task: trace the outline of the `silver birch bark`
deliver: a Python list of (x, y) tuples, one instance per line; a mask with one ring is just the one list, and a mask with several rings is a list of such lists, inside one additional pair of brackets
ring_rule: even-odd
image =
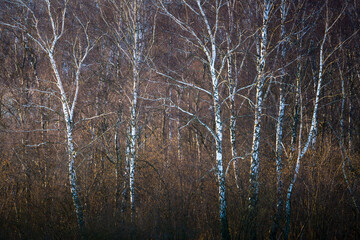
[[(179, 84), (194, 88), (207, 94), (212, 97), (212, 107), (214, 110), (213, 118), (215, 127), (214, 129), (204, 123), (194, 114), (181, 108), (180, 106), (174, 106), (183, 112), (197, 119), (212, 135), (215, 141), (215, 150), (216, 172), (218, 183), (219, 212), (221, 235), (223, 239), (230, 239), (230, 235), (228, 227), (227, 214), (226, 192), (225, 179), (223, 165), (223, 151), (222, 147), (223, 141), (223, 123), (221, 117), (221, 104), (219, 88), (219, 76), (225, 66), (227, 58), (226, 56), (219, 60), (216, 40), (219, 24), (219, 12), (222, 5), (221, 1), (215, 1), (215, 4), (212, 6), (215, 12), (215, 22), (211, 25), (208, 20), (208, 16), (203, 6), (206, 4), (198, 0), (194, 3), (194, 7), (185, 1), (181, 1), (189, 10), (201, 18), (205, 28), (206, 35), (206, 39), (202, 39), (201, 35), (197, 33), (195, 29), (182, 20), (170, 13), (166, 6), (165, 2), (158, 0), (159, 6), (163, 13), (168, 16), (183, 30), (192, 37), (187, 39), (203, 50), (209, 70), (211, 81), (211, 91), (207, 90), (190, 83), (174, 79), (167, 75), (160, 72), (158, 74), (169, 78)], [(215, 66), (218, 60), (220, 63), (220, 67)]]
[(223, 166), (223, 154), (222, 150), (223, 134), (223, 124), (221, 118), (221, 109), (219, 91), (219, 85), (218, 78), (216, 72), (215, 63), (217, 59), (216, 38), (216, 34), (218, 26), (218, 15), (220, 8), (218, 1), (216, 7), (216, 22), (213, 30), (211, 28), (201, 3), (200, 0), (197, 0), (197, 4), (206, 26), (208, 34), (210, 38), (211, 46), (211, 52), (209, 51), (210, 49), (203, 49), (206, 53), (209, 64), (211, 79), (212, 83), (213, 101), (214, 112), (215, 128), (215, 138), (216, 148), (215, 152), (216, 156), (217, 171), (217, 175), (219, 187), (220, 217), (221, 227), (221, 231), (222, 239), (230, 239), (230, 235), (228, 227), (227, 217), (227, 213), (226, 192), (225, 180)]
[[(62, 80), (58, 71), (57, 65), (55, 60), (53, 54), (54, 49), (50, 49), (47, 52), (56, 81), (56, 84), (61, 96), (61, 101), (66, 127), (67, 142), (68, 160), (69, 177), (70, 185), (73, 201), (74, 203), (78, 221), (78, 224), (83, 238), (84, 236), (84, 229), (83, 208), (80, 201), (79, 197), (78, 188), (76, 182), (76, 176), (75, 163), (76, 153), (74, 149), (73, 139), (74, 121), (74, 115), (75, 105), (77, 101), (78, 94), (79, 88), (79, 84), (80, 72), (82, 64), (88, 52), (86, 52), (81, 60), (76, 64), (77, 68), (75, 76), (75, 95), (72, 102), (71, 109), (68, 104), (69, 100), (65, 91), (63, 87)], [(50, 12), (50, 5), (49, 10)]]
[(253, 225), (250, 229), (250, 239), (256, 239), (256, 222), (255, 218), (258, 199), (259, 189), (259, 150), (260, 140), (261, 122), (261, 118), (263, 106), (263, 88), (266, 77), (265, 75), (266, 53), (267, 44), (268, 36), (268, 23), (271, 9), (273, 4), (271, 0), (264, 0), (262, 13), (263, 13), (262, 21), (262, 25), (260, 35), (257, 44), (257, 76), (256, 93), (255, 114), (253, 132), (252, 150), (250, 172), (250, 179), (249, 200), (250, 220), (250, 224)]
[(232, 1), (228, 0), (227, 4), (229, 19), (229, 29), (227, 35), (227, 66), (228, 80), (229, 88), (230, 104), (229, 102), (230, 110), (230, 122), (229, 126), (231, 147), (231, 155), (233, 162), (234, 173), (235, 181), (237, 188), (239, 188), (238, 171), (238, 160), (236, 159), (237, 155), (236, 142), (236, 121), (235, 104), (235, 100), (237, 81), (237, 77), (234, 78), (233, 68), (232, 53), (231, 54), (232, 37), (234, 30), (234, 19), (232, 5)]
[[(300, 105), (300, 122), (298, 139), (298, 154), (293, 176), (291, 178), (289, 186), (287, 192), (285, 212), (286, 216), (285, 230), (284, 235), (284, 239), (287, 240), (289, 236), (291, 215), (291, 199), (293, 188), (297, 178), (301, 164), (301, 160), (308, 150), (312, 145), (317, 128), (317, 114), (319, 106), (320, 96), (321, 91), (324, 72), (325, 64), (332, 54), (341, 47), (342, 43), (341, 43), (326, 56), (325, 55), (325, 49), (324, 49), (328, 34), (332, 28), (339, 19), (343, 15), (345, 8), (343, 8), (339, 15), (330, 23), (329, 15), (329, 11), (328, 1), (326, 0), (325, 4), (326, 12), (324, 34), (320, 44), (318, 74), (313, 112), (310, 129), (308, 135), (305, 145), (303, 147), (301, 142), (302, 138), (303, 121), (302, 110), (302, 99), (301, 92), (299, 93)], [(301, 87), (298, 89), (301, 90)]]
[(137, 113), (136, 109), (137, 109), (138, 96), (139, 70), (140, 58), (138, 42), (142, 39), (138, 36), (140, 36), (141, 27), (138, 23), (136, 27), (134, 39), (134, 47), (135, 47), (133, 55), (134, 59), (133, 70), (133, 96), (131, 105), (130, 128), (129, 134), (130, 164), (130, 192), (131, 214), (131, 220), (134, 224), (135, 216), (135, 201), (134, 203), (135, 197), (134, 181), (135, 173), (135, 158), (136, 150), (137, 126), (136, 122), (137, 120)]
[[(33, 25), (31, 26), (34, 30), (33, 32), (28, 29), (19, 23), (15, 23), (15, 25), (3, 23), (2, 24), (24, 32), (38, 46), (41, 51), (45, 53), (49, 61), (51, 70), (52, 70), (56, 85), (56, 92), (58, 93), (61, 104), (63, 117), (66, 128), (66, 138), (67, 142), (66, 146), (68, 158), (68, 169), (70, 188), (81, 235), (84, 239), (84, 225), (83, 208), (80, 201), (77, 183), (76, 182), (76, 173), (75, 166), (76, 152), (74, 148), (73, 134), (74, 128), (74, 116), (76, 104), (78, 99), (80, 75), (82, 66), (87, 56), (94, 46), (90, 42), (88, 34), (88, 25), (84, 25), (78, 18), (76, 18), (84, 33), (86, 45), (82, 47), (75, 43), (73, 49), (73, 57), (75, 69), (74, 87), (70, 91), (73, 93), (69, 93), (65, 91), (62, 78), (55, 57), (55, 48), (65, 32), (65, 23), (67, 12), (67, 1), (63, 1), (62, 9), (54, 15), (54, 9), (49, 0), (44, 1), (47, 17), (42, 24), (47, 24), (50, 28), (50, 33), (46, 33), (45, 30), (40, 28), (40, 19), (30, 5), (21, 0), (16, 0), (13, 4), (25, 9), (29, 16), (31, 16)], [(74, 96), (70, 99), (69, 95)]]
[[(51, 45), (50, 49), (44, 45), (44, 50), (48, 56), (56, 81), (56, 85), (59, 91), (61, 98), (61, 103), (65, 122), (66, 126), (67, 148), (68, 154), (68, 166), (70, 187), (77, 217), (78, 223), (82, 237), (84, 234), (84, 228), (83, 211), (82, 206), (80, 202), (76, 180), (75, 162), (76, 154), (74, 150), (73, 141), (73, 133), (74, 121), (73, 123), (74, 112), (79, 87), (78, 80), (79, 82), (80, 67), (76, 74), (75, 84), (76, 84), (75, 94), (71, 108), (70, 108), (68, 99), (63, 86), (62, 80), (60, 76), (56, 62), (53, 55), (56, 42), (61, 36), (63, 32), (63, 27), (62, 32), (58, 35), (56, 32), (56, 29), (54, 21), (52, 17), (51, 10), (51, 6), (49, 0), (47, 2), (49, 17), (54, 35), (54, 39)], [(66, 7), (63, 14), (62, 25), (64, 27), (64, 20), (66, 12)]]
[(113, 37), (118, 48), (125, 56), (127, 61), (131, 64), (132, 69), (130, 97), (130, 106), (129, 121), (127, 131), (127, 137), (125, 153), (126, 158), (125, 162), (124, 177), (124, 185), (122, 205), (122, 215), (125, 213), (127, 197), (129, 190), (130, 196), (131, 224), (133, 228), (135, 221), (135, 176), (136, 164), (137, 136), (138, 128), (137, 124), (138, 112), (138, 106), (140, 79), (141, 63), (143, 61), (144, 51), (144, 32), (143, 15), (146, 2), (141, 0), (133, 0), (117, 2), (112, 0), (106, 1), (114, 8), (115, 18), (115, 23), (113, 19), (109, 20), (101, 8), (101, 14), (102, 18), (113, 34)]
[(131, 215), (131, 219), (132, 227), (134, 230), (135, 216), (135, 172), (136, 150), (137, 128), (137, 111), (139, 88), (139, 80), (140, 64), (142, 60), (143, 34), (143, 26), (141, 16), (142, 12), (141, 11), (143, 1), (135, 0), (132, 4), (132, 10), (133, 18), (135, 21), (133, 25), (135, 29), (133, 29), (133, 51), (133, 82), (132, 99), (130, 112), (129, 141), (129, 155), (130, 163), (129, 161), (130, 169), (129, 179), (130, 185), (130, 195)]
[(302, 111), (302, 100), (301, 93), (299, 93), (300, 99), (300, 128), (298, 138), (299, 138), (298, 143), (298, 154), (295, 168), (293, 177), (292, 177), (287, 191), (286, 206), (285, 212), (286, 214), (286, 221), (285, 226), (284, 239), (287, 240), (289, 234), (290, 228), (291, 206), (291, 197), (294, 185), (297, 179), (301, 163), (302, 158), (307, 151), (312, 142), (314, 133), (316, 135), (316, 130), (317, 114), (320, 97), (320, 94), (322, 85), (324, 62), (324, 47), (329, 29), (328, 24), (328, 18), (325, 24), (325, 29), (323, 38), (320, 46), (319, 61), (319, 72), (317, 84), (315, 101), (310, 130), (309, 131), (308, 138), (303, 148), (301, 141), (302, 137), (303, 120)]
[[(318, 70), (316, 64), (316, 57), (314, 54), (312, 57), (312, 63), (313, 81), (314, 86), (313, 88), (315, 92), (316, 92), (318, 76), (319, 73), (317, 72)], [(314, 129), (314, 133), (312, 137), (311, 144), (312, 149), (315, 149), (315, 147), (317, 136), (317, 119), (315, 122)]]

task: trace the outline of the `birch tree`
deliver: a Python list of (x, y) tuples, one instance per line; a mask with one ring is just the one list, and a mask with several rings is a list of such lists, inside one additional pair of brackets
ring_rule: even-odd
[(303, 130), (303, 112), (302, 95), (300, 91), (299, 95), (300, 111), (300, 118), (298, 138), (298, 150), (296, 163), (293, 175), (291, 178), (289, 186), (287, 190), (285, 211), (286, 217), (285, 230), (284, 235), (284, 239), (288, 239), (290, 229), (291, 211), (291, 206), (292, 194), (295, 182), (296, 182), (299, 171), (301, 165), (301, 161), (311, 145), (313, 140), (316, 133), (317, 123), (317, 118), (319, 106), (321, 89), (322, 89), (322, 83), (324, 76), (325, 68), (327, 60), (329, 60), (330, 56), (340, 47), (342, 43), (341, 43), (327, 55), (325, 55), (325, 44), (327, 40), (330, 31), (342, 15), (344, 10), (344, 8), (341, 12), (331, 23), (330, 20), (330, 12), (328, 4), (328, 0), (325, 3), (325, 25), (324, 29), (323, 36), (320, 43), (319, 58), (318, 73), (314, 103), (313, 113), (312, 115), (310, 128), (304, 145), (302, 144)]
[[(144, 70), (143, 62), (151, 48), (148, 40), (152, 30), (150, 27), (145, 24), (146, 18), (146, 8), (150, 6), (146, 0), (134, 0), (120, 1), (108, 0), (107, 2), (114, 10), (114, 15), (112, 19), (106, 16), (106, 12), (102, 9), (102, 18), (107, 25), (114, 41), (120, 53), (125, 56), (127, 62), (131, 67), (131, 75), (130, 79), (131, 85), (128, 97), (130, 103), (128, 120), (127, 141), (125, 153), (126, 157), (125, 178), (125, 182), (124, 197), (123, 201), (126, 201), (127, 189), (127, 183), (128, 181), (130, 192), (131, 222), (134, 228), (136, 208), (135, 207), (135, 176), (136, 154), (136, 150), (138, 134), (138, 116), (139, 118), (138, 106), (140, 91), (140, 85), (143, 80), (141, 74)], [(147, 41), (149, 49), (144, 48)], [(122, 211), (125, 211), (124, 206)]]
[(252, 152), (251, 156), (250, 177), (249, 203), (250, 217), (250, 222), (253, 226), (250, 231), (251, 236), (249, 237), (252, 239), (256, 239), (256, 222), (255, 218), (259, 192), (259, 166), (260, 162), (259, 157), (260, 135), (261, 129), (261, 117), (263, 108), (264, 94), (264, 84), (267, 78), (265, 70), (266, 60), (267, 55), (268, 33), (268, 29), (270, 16), (273, 6), (273, 0), (264, 0), (263, 4), (261, 5), (262, 9), (262, 25), (259, 32), (257, 41), (257, 59), (256, 68), (257, 72), (256, 87), (254, 122), (253, 129)]
[(175, 13), (171, 12), (166, 1), (158, 1), (159, 7), (164, 15), (168, 16), (172, 21), (176, 23), (183, 32), (187, 35), (186, 40), (196, 48), (200, 49), (204, 54), (204, 58), (200, 57), (206, 65), (210, 76), (210, 89), (206, 89), (195, 84), (188, 82), (183, 79), (176, 79), (163, 73), (157, 72), (161, 75), (170, 79), (177, 84), (185, 87), (189, 87), (204, 93), (213, 99), (211, 105), (214, 112), (212, 118), (214, 122), (214, 129), (200, 119), (200, 117), (195, 114), (184, 109), (177, 105), (170, 105), (187, 114), (198, 121), (210, 132), (215, 142), (215, 151), (216, 173), (218, 185), (219, 213), (221, 233), (222, 239), (229, 239), (230, 235), (228, 226), (227, 213), (226, 190), (223, 162), (223, 131), (224, 125), (221, 114), (222, 102), (220, 94), (220, 77), (226, 65), (226, 61), (229, 60), (228, 56), (235, 50), (237, 46), (233, 47), (221, 56), (219, 46), (220, 11), (224, 5), (223, 1), (204, 2), (199, 0), (193, 3), (182, 0), (181, 5), (197, 19), (197, 23), (204, 27), (204, 31), (203, 35), (190, 23), (186, 17), (182, 17)]
[(285, 102), (286, 72), (285, 68), (286, 60), (286, 55), (287, 51), (286, 46), (287, 42), (286, 37), (286, 29), (285, 25), (287, 14), (289, 9), (289, 5), (287, 0), (281, 0), (280, 8), (281, 16), (281, 32), (280, 37), (281, 45), (280, 43), (281, 55), (281, 64), (282, 64), (280, 72), (281, 73), (279, 91), (280, 89), (279, 104), (278, 103), (279, 109), (276, 126), (276, 138), (275, 155), (276, 161), (277, 183), (277, 208), (272, 228), (270, 234), (270, 239), (276, 239), (276, 234), (279, 227), (280, 215), (282, 211), (283, 205), (282, 197), (283, 187), (283, 175), (282, 171), (283, 165), (282, 156), (282, 148), (283, 126), (285, 114)]
[[(237, 157), (236, 140), (236, 126), (235, 105), (236, 88), (237, 82), (237, 77), (236, 72), (234, 75), (233, 62), (233, 56), (231, 52), (232, 40), (232, 36), (235, 30), (234, 19), (233, 5), (235, 2), (229, 0), (226, 2), (228, 13), (228, 30), (226, 35), (227, 45), (227, 70), (229, 89), (229, 95), (230, 101), (229, 105), (230, 111), (230, 119), (229, 128), (231, 147), (231, 154), (232, 160)], [(236, 185), (239, 189), (238, 180), (238, 163), (236, 159), (233, 164), (235, 180)]]
[(88, 32), (89, 27), (88, 23), (83, 23), (80, 19), (75, 16), (75, 20), (79, 26), (81, 37), (77, 36), (70, 36), (73, 45), (72, 54), (74, 69), (75, 73), (71, 88), (67, 90), (58, 62), (57, 51), (60, 50), (60, 43), (67, 31), (66, 27), (66, 23), (69, 13), (67, 0), (62, 1), (56, 6), (51, 0), (45, 0), (40, 2), (41, 8), (45, 11), (44, 15), (36, 11), (34, 3), (20, 0), (16, 0), (11, 3), (13, 7), (26, 10), (26, 14), (30, 21), (30, 25), (22, 22), (22, 19), (14, 20), (11, 22), (1, 22), (2, 25), (24, 32), (37, 46), (47, 57), (53, 76), (53, 82), (55, 86), (54, 90), (61, 104), (64, 124), (65, 122), (66, 141), (68, 160), (68, 170), (70, 187), (77, 217), (78, 225), (82, 236), (84, 236), (84, 218), (83, 209), (79, 195), (79, 189), (76, 180), (76, 169), (75, 162), (77, 155), (74, 145), (73, 135), (75, 123), (74, 117), (79, 94), (81, 73), (85, 60), (94, 46), (90, 39)]

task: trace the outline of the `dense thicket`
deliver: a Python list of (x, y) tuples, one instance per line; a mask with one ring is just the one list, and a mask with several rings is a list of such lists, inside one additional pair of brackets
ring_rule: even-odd
[(360, 239), (359, 177), (360, 151), (360, 69), (359, 0), (340, 1), (272, 0), (243, 1), (231, 0), (188, 1), (138, 0), (54, 1), (46, 0), (0, 0), (0, 239), (210, 239)]

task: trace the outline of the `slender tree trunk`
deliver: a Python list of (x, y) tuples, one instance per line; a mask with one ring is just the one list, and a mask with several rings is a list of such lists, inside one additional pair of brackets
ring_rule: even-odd
[(307, 151), (309, 147), (313, 142), (313, 138), (316, 133), (317, 117), (318, 108), (322, 84), (324, 63), (324, 46), (326, 41), (328, 30), (328, 22), (326, 21), (324, 36), (321, 43), (320, 50), (319, 72), (316, 90), (315, 102), (314, 107), (311, 124), (310, 130), (308, 136), (307, 141), (304, 147), (301, 146), (302, 130), (303, 125), (302, 120), (303, 119), (302, 114), (302, 109), (301, 92), (300, 95), (300, 118), (301, 120), (299, 134), (298, 155), (296, 164), (294, 174), (292, 178), (287, 192), (286, 209), (286, 218), (284, 238), (286, 240), (288, 239), (290, 229), (291, 211), (291, 199), (293, 188), (298, 176), (299, 171), (302, 158)]
[(131, 219), (132, 225), (134, 224), (135, 220), (135, 188), (134, 184), (135, 176), (135, 168), (136, 146), (136, 140), (137, 134), (136, 119), (137, 117), (136, 110), (138, 94), (137, 81), (138, 77), (137, 74), (137, 70), (134, 70), (134, 85), (133, 100), (131, 110), (130, 128), (129, 135), (129, 153), (130, 157), (129, 168), (129, 175), (130, 195)]
[(142, 59), (142, 55), (143, 27), (141, 16), (141, 7), (142, 2), (137, 0), (132, 3), (133, 16), (135, 20), (134, 25), (135, 28), (133, 34), (133, 80), (132, 99), (130, 113), (129, 141), (129, 160), (130, 158), (129, 167), (129, 175), (130, 197), (131, 218), (132, 230), (131, 238), (135, 238), (135, 211), (135, 172), (136, 150), (137, 128), (137, 111), (139, 88), (139, 78), (140, 64)]
[[(231, 155), (232, 159), (235, 159), (237, 157), (236, 142), (236, 124), (235, 101), (236, 87), (237, 83), (233, 75), (233, 65), (232, 56), (231, 52), (232, 36), (234, 29), (234, 24), (233, 13), (230, 0), (228, 0), (227, 3), (229, 19), (229, 29), (227, 35), (227, 55), (228, 53), (227, 62), (227, 66), (229, 90), (230, 102), (229, 107), (230, 105), (230, 125), (229, 129), (230, 133), (231, 151)], [(238, 189), (239, 187), (238, 170), (238, 161), (234, 160), (233, 163), (235, 182)]]
[[(317, 83), (318, 80), (318, 76), (316, 76), (320, 73), (317, 74), (316, 57), (314, 54), (312, 57), (312, 65), (313, 75), (314, 87), (314, 91), (316, 91)], [(314, 131), (314, 135), (312, 137), (311, 143), (311, 147), (314, 149), (316, 143), (317, 135), (317, 119), (315, 122)], [(315, 107), (315, 102), (314, 105)]]
[[(41, 14), (41, 18), (38, 18), (32, 8), (32, 4), (25, 1), (18, 1), (13, 5), (25, 8), (27, 13), (25, 18), (29, 17), (28, 21), (30, 25), (15, 28), (22, 31), (38, 46), (40, 50), (44, 52), (48, 58), (52, 72), (53, 71), (57, 89), (56, 92), (58, 94), (61, 104), (63, 117), (66, 127), (66, 131), (68, 162), (70, 188), (77, 216), (78, 223), (82, 238), (84, 238), (84, 224), (83, 211), (78, 192), (78, 187), (76, 181), (76, 172), (75, 163), (76, 153), (74, 149), (73, 134), (74, 122), (74, 113), (79, 91), (79, 81), (81, 68), (84, 61), (94, 45), (90, 44), (90, 40), (88, 34), (88, 28), (83, 25), (80, 19), (75, 16), (81, 26), (84, 33), (85, 41), (79, 40), (80, 38), (76, 36), (73, 52), (75, 73), (75, 78), (71, 89), (72, 93), (68, 95), (64, 89), (62, 80), (56, 63), (54, 54), (59, 41), (65, 32), (65, 24), (67, 15), (67, 1), (59, 2), (56, 8), (56, 15), (53, 14), (55, 7), (51, 5), (51, 1), (46, 0), (41, 8), (44, 10)], [(42, 29), (46, 25), (50, 29)], [(71, 43), (71, 38), (66, 39)], [(86, 44), (81, 44), (78, 42), (83, 42)], [(72, 99), (70, 103), (70, 98)]]
[[(207, 17), (206, 12), (203, 7), (205, 3), (200, 0), (196, 0), (197, 12), (204, 24), (207, 32), (206, 36), (209, 41), (203, 42), (202, 38), (197, 33), (191, 26), (180, 20), (169, 12), (164, 2), (159, 1), (161, 9), (184, 30), (188, 32), (201, 47), (205, 54), (210, 73), (212, 90), (208, 91), (199, 87), (194, 86), (196, 89), (204, 91), (212, 97), (212, 105), (214, 112), (213, 120), (214, 120), (215, 129), (210, 127), (197, 118), (197, 116), (189, 111), (183, 109), (177, 105), (178, 109), (196, 118), (211, 134), (214, 138), (215, 144), (216, 175), (218, 182), (219, 213), (221, 234), (222, 239), (230, 239), (230, 234), (228, 226), (227, 215), (226, 189), (223, 165), (223, 154), (222, 150), (223, 138), (223, 123), (221, 119), (221, 101), (219, 91), (219, 87), (218, 76), (219, 72), (216, 68), (217, 53), (218, 47), (216, 44), (216, 34), (218, 33), (219, 21), (218, 23), (220, 10), (223, 5), (220, 1), (215, 1), (212, 6), (216, 12), (215, 23), (210, 24)], [(189, 4), (185, 1), (183, 1), (184, 6), (191, 8)], [(182, 82), (185, 86), (189, 83)], [(222, 64), (227, 63), (224, 60)], [(192, 11), (196, 11), (193, 8)], [(221, 70), (224, 65), (222, 65)]]
[(76, 154), (74, 150), (72, 136), (73, 127), (69, 124), (67, 122), (67, 144), (69, 160), (68, 164), (70, 185), (72, 196), (75, 207), (76, 213), (77, 215), (78, 223), (82, 236), (83, 239), (84, 237), (84, 224), (83, 209), (79, 198), (78, 189), (76, 181), (75, 161), (76, 155)]
[(266, 77), (264, 72), (266, 60), (266, 52), (268, 33), (267, 34), (268, 27), (268, 23), (271, 9), (273, 4), (271, 0), (264, 0), (263, 19), (262, 24), (261, 33), (258, 40), (257, 47), (258, 54), (257, 65), (257, 75), (256, 96), (254, 125), (253, 132), (252, 153), (251, 157), (250, 176), (249, 204), (250, 215), (249, 224), (251, 225), (250, 229), (250, 239), (257, 239), (256, 233), (257, 223), (256, 225), (257, 206), (259, 190), (259, 150), (260, 140), (261, 122), (261, 118), (263, 106), (263, 88)]
[(212, 80), (213, 82), (213, 91), (214, 95), (213, 98), (213, 102), (215, 113), (215, 131), (216, 137), (215, 141), (216, 145), (216, 149), (215, 154), (216, 152), (217, 175), (219, 187), (220, 216), (221, 228), (221, 234), (223, 240), (230, 239), (230, 235), (228, 227), (227, 214), (226, 190), (225, 180), (223, 166), (223, 154), (222, 150), (223, 134), (223, 124), (221, 120), (220, 101), (219, 97), (218, 82), (216, 75), (215, 68), (212, 66), (210, 66)]
[(64, 117), (66, 126), (66, 130), (68, 159), (68, 164), (70, 187), (77, 217), (78, 223), (82, 238), (84, 238), (84, 225), (83, 208), (80, 201), (78, 191), (76, 180), (76, 176), (75, 163), (76, 154), (74, 150), (73, 141), (73, 112), (76, 101), (76, 97), (71, 109), (69, 108), (68, 101), (62, 83), (59, 72), (58, 72), (56, 63), (52, 54), (52, 52), (48, 51), (48, 56), (57, 82), (57, 86), (60, 92), (61, 96), (61, 100)]
[[(197, 4), (205, 22), (207, 28), (211, 43), (211, 54), (209, 51), (207, 52), (209, 67), (211, 78), (212, 84), (214, 117), (215, 125), (215, 141), (216, 147), (215, 151), (216, 159), (216, 170), (218, 181), (218, 185), (220, 209), (219, 210), (221, 235), (223, 240), (227, 240), (230, 239), (230, 234), (228, 225), (227, 214), (226, 189), (224, 172), (223, 167), (223, 154), (222, 150), (223, 138), (223, 123), (221, 119), (221, 107), (219, 91), (219, 84), (216, 71), (215, 64), (217, 57), (217, 51), (216, 40), (213, 34), (207, 18), (199, 0), (197, 0)], [(217, 29), (217, 21), (215, 24), (215, 29)]]

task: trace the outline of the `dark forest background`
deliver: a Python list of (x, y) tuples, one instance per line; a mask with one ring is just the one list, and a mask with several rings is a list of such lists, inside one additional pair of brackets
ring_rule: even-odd
[[(360, 163), (360, 44), (360, 2), (356, 0), (337, 1), (275, 0), (256, 1), (220, 0), (198, 1), (208, 19), (206, 24), (197, 1), (105, 0), (84, 1), (0, 0), (0, 239), (85, 239), (269, 239), (360, 239), (359, 185)], [(219, 215), (219, 166), (215, 156), (218, 145), (209, 128), (217, 130), (214, 103), (214, 84), (211, 74), (211, 62), (202, 47), (212, 48), (207, 24), (212, 28), (217, 53), (213, 65), (217, 75), (222, 129), (222, 164), (226, 191), (227, 215), (229, 237), (225, 233)], [(259, 155), (258, 198), (255, 212), (249, 202), (254, 146), (254, 117), (259, 96), (263, 98)], [(285, 203), (294, 174), (299, 154), (299, 137), (301, 150), (313, 132), (308, 149), (300, 160), (291, 196), (290, 229), (287, 236)], [(69, 164), (72, 155), (74, 161), (79, 202), (83, 215), (83, 223), (80, 227), (69, 180)], [(56, 66), (67, 97), (71, 103), (79, 86), (72, 120), (68, 123), (63, 108), (64, 103), (54, 71)], [(281, 95), (285, 98), (280, 156), (277, 150), (277, 127)], [(317, 89), (320, 75), (322, 79), (315, 126), (311, 131)], [(264, 39), (265, 23), (267, 28), (264, 56), (257, 50)], [(71, 126), (74, 149), (70, 152), (67, 126)], [(262, 96), (256, 93), (260, 78), (264, 79)], [(270, 7), (268, 22), (263, 21), (267, 3)], [(40, 46), (50, 49), (55, 36), (60, 36), (51, 52)], [(284, 186), (279, 191), (279, 172)], [(236, 142), (231, 140), (231, 128), (235, 133)], [(282, 168), (276, 168), (279, 155)], [(50, 54), (54, 57), (55, 65), (49, 60)], [(284, 204), (277, 209), (279, 198)], [(267, 63), (260, 68), (260, 59)]]

